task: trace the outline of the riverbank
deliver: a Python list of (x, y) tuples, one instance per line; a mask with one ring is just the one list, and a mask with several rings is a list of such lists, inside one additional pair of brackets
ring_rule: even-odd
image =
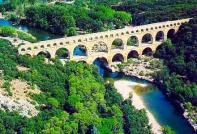
[(163, 67), (163, 63), (162, 61), (151, 56), (144, 56), (144, 55), (139, 58), (136, 58), (130, 59), (126, 62), (121, 64), (117, 63), (113, 65), (112, 66), (112, 71), (114, 72), (118, 71), (122, 72), (127, 76), (132, 76), (152, 82), (154, 81), (155, 76), (159, 70)]
[(136, 94), (134, 90), (134, 86), (139, 85), (143, 87), (145, 87), (148, 85), (144, 84), (140, 84), (136, 82), (132, 82), (127, 80), (118, 80), (114, 82), (114, 85), (115, 87), (118, 91), (123, 97), (125, 99), (129, 98), (129, 96), (132, 92), (132, 103), (136, 108), (136, 109), (140, 110), (141, 109), (146, 109), (147, 114), (150, 124), (151, 124), (153, 133), (157, 134), (161, 134), (162, 133), (161, 131), (161, 127), (160, 125), (150, 111), (148, 110), (147, 109), (143, 101), (140, 97), (140, 96)]

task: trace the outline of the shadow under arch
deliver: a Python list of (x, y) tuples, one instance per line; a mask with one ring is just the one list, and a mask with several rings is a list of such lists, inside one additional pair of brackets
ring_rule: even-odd
[(112, 59), (112, 62), (124, 62), (124, 56), (120, 53), (118, 53), (114, 55)]
[(51, 59), (51, 54), (47, 51), (42, 51), (38, 53), (37, 56), (42, 56), (48, 59)]
[(145, 44), (152, 44), (153, 42), (153, 38), (151, 34), (148, 33), (146, 34), (142, 37), (142, 43)]
[(145, 48), (142, 52), (142, 55), (151, 56), (153, 55), (153, 50), (149, 47)]
[(174, 37), (175, 33), (175, 29), (170, 29), (167, 34), (167, 38), (168, 38), (172, 39)]
[(135, 50), (131, 50), (128, 54), (127, 59), (136, 58), (140, 57), (139, 56), (139, 53)]
[(164, 32), (162, 31), (158, 31), (160, 32), (157, 32), (155, 39), (156, 41), (160, 42), (164, 41)]

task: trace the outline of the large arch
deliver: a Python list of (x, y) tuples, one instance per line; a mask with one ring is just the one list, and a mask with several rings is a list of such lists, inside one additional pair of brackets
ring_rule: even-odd
[(101, 41), (95, 44), (94, 45), (92, 48), (92, 52), (108, 52), (108, 48), (107, 44)]
[(167, 38), (171, 38), (169, 39), (173, 38), (174, 34), (175, 36), (175, 29), (170, 29), (167, 34)]
[(69, 59), (70, 58), (69, 51), (68, 49), (64, 48), (59, 48), (56, 52), (56, 57), (57, 57), (61, 59)]
[(164, 32), (162, 31), (158, 31), (160, 32), (157, 32), (155, 39), (156, 41), (160, 42), (164, 41)]
[(153, 52), (151, 48), (149, 47), (145, 48), (142, 52), (142, 55), (151, 56), (153, 55)]
[(51, 57), (51, 54), (47, 51), (42, 51), (38, 53), (37, 56), (42, 56), (48, 59), (52, 58)]
[(124, 49), (124, 44), (122, 39), (118, 38), (116, 38), (112, 43), (112, 49)]
[(151, 34), (148, 33), (146, 34), (142, 37), (142, 43), (145, 44), (152, 44), (153, 42), (153, 38)]
[(112, 62), (124, 62), (124, 56), (120, 53), (118, 53), (114, 55), (112, 59)]
[(134, 58), (138, 58), (139, 56), (138, 52), (135, 50), (131, 50), (128, 54), (127, 59)]
[(127, 41), (127, 45), (130, 46), (139, 46), (139, 41), (137, 37), (135, 36), (131, 36)]
[(74, 48), (73, 55), (76, 56), (87, 56), (87, 49), (85, 45), (78, 45)]

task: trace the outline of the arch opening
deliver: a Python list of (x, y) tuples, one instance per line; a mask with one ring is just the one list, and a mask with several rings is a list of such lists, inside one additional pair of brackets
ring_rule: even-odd
[(152, 44), (153, 42), (153, 38), (151, 34), (148, 33), (144, 35), (142, 39), (142, 43), (145, 44)]
[(146, 48), (143, 50), (142, 55), (151, 56), (153, 55), (153, 53), (152, 49), (148, 47), (149, 48)]
[(99, 42), (95, 44), (94, 45), (92, 48), (92, 52), (106, 52), (107, 53), (108, 52), (108, 48), (106, 44), (106, 43), (99, 41), (101, 42)]
[(69, 59), (70, 58), (68, 49), (64, 48), (59, 48), (56, 52), (56, 57), (58, 57), (60, 59)]
[(127, 45), (130, 46), (139, 46), (139, 42), (137, 37), (135, 36), (131, 36), (127, 41)]
[(98, 71), (101, 76), (105, 76), (107, 72), (106, 70), (109, 70), (108, 65), (108, 60), (104, 57), (98, 57), (100, 58), (96, 58), (93, 62), (93, 64), (97, 66), (98, 67)]
[(167, 38), (168, 38), (172, 39), (175, 34), (175, 29), (170, 29), (167, 34)]
[(122, 39), (117, 38), (117, 39), (114, 40), (112, 44), (112, 49), (124, 49), (124, 47)]
[(131, 51), (130, 51), (127, 57), (127, 59), (136, 58), (140, 57), (139, 56), (138, 52), (134, 50), (133, 50)]
[(164, 32), (163, 31), (159, 31), (156, 35), (156, 41), (160, 42), (164, 41)]
[(37, 56), (41, 56), (45, 58), (50, 59), (51, 58), (51, 54), (47, 51), (42, 51), (38, 53)]
[(82, 45), (79, 45), (75, 47), (73, 53), (74, 56), (87, 56), (87, 50), (86, 46)]
[(112, 62), (124, 62), (124, 56), (122, 54), (118, 53), (119, 54), (115, 54), (112, 59)]

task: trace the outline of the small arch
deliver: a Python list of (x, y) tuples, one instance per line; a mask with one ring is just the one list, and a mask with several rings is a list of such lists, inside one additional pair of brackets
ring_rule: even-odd
[(169, 39), (173, 38), (174, 34), (175, 36), (175, 29), (170, 29), (167, 34), (167, 38), (171, 38)]
[(23, 49), (22, 47), (21, 51), (25, 51), (24, 47)]
[(41, 45), (41, 48), (44, 48), (44, 45)]
[(101, 39), (103, 39), (103, 36), (100, 36)]
[(50, 47), (50, 44), (47, 44), (47, 47)]
[(56, 51), (55, 55), (56, 53), (56, 57), (58, 57), (60, 59), (69, 59), (70, 55), (69, 57), (69, 53), (68, 49), (64, 48), (60, 48)]
[(124, 62), (124, 56), (122, 54), (118, 53), (119, 54), (115, 54), (112, 59), (112, 62)]
[(151, 56), (153, 55), (153, 52), (151, 48), (148, 47), (144, 49), (142, 53), (142, 55)]
[(60, 42), (60, 45), (63, 45), (63, 42)]
[(31, 57), (31, 55), (29, 54), (25, 54), (22, 56)]
[(52, 58), (51, 57), (51, 54), (47, 51), (42, 51), (38, 53), (37, 56), (42, 56), (48, 59)]
[(74, 48), (73, 55), (76, 56), (87, 56), (87, 49), (85, 45), (78, 45)]
[(101, 41), (95, 44), (94, 45), (92, 48), (92, 52), (106, 52), (107, 53), (108, 52), (108, 48), (106, 44), (107, 43), (105, 43)]
[(34, 49), (38, 49), (39, 48), (35, 46)]
[(135, 36), (131, 36), (127, 41), (127, 45), (130, 46), (138, 46), (139, 44), (138, 38)]
[(133, 50), (129, 52), (127, 58), (127, 59), (134, 58), (138, 58), (139, 56), (138, 52), (135, 50)]
[(57, 43), (54, 43), (53, 46), (57, 46)]
[(83, 60), (79, 61), (78, 62), (82, 64), (87, 64), (87, 62)]
[(124, 47), (122, 39), (119, 38), (115, 39), (112, 43), (112, 49), (123, 49)]
[(31, 50), (30, 46), (28, 49), (27, 47), (27, 50)]
[(164, 32), (163, 31), (159, 31), (159, 33), (158, 31), (155, 38), (156, 40), (157, 41), (161, 42), (164, 41)]
[(93, 64), (101, 66), (103, 66), (103, 67), (108, 65), (108, 61), (107, 58), (103, 57), (100, 57), (96, 58), (93, 62)]
[(142, 43), (147, 44), (152, 44), (153, 42), (153, 38), (151, 34), (148, 33), (146, 34), (142, 37)]
[(69, 44), (69, 42), (66, 42), (66, 44)]

